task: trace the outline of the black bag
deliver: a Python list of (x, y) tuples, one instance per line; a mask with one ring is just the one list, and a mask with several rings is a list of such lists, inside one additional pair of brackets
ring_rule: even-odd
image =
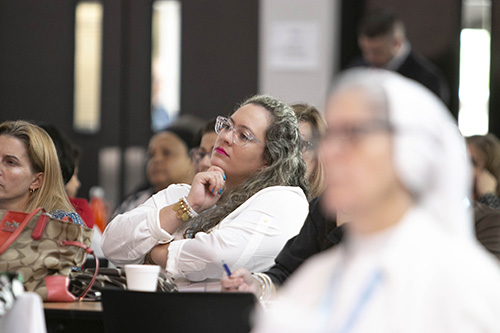
[[(85, 299), (100, 300), (102, 288), (127, 289), (125, 272), (123, 268), (99, 268), (97, 276), (95, 281), (88, 293)], [(75, 295), (80, 295), (82, 291), (86, 288), (92, 279), (95, 269), (93, 268), (86, 268), (85, 270), (70, 273), (70, 284), (69, 291)], [(158, 279), (157, 292), (178, 292), (177, 286), (172, 280), (171, 278), (160, 272)]]

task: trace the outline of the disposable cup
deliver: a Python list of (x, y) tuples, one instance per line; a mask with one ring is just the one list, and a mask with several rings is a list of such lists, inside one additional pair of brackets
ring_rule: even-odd
[(155, 292), (157, 287), (157, 283), (160, 270), (160, 266), (154, 265), (134, 265), (125, 265), (125, 269), (127, 285), (128, 290), (139, 291)]

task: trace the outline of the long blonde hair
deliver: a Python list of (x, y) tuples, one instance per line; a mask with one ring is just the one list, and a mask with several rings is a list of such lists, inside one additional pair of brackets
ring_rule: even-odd
[(305, 176), (306, 166), (301, 154), (301, 139), (297, 119), (291, 107), (273, 97), (262, 95), (257, 95), (244, 101), (239, 107), (250, 104), (261, 106), (269, 112), (272, 120), (266, 131), (266, 145), (263, 156), (267, 163), (267, 167), (251, 176), (244, 182), (232, 190), (225, 199), (214, 208), (204, 212), (190, 222), (191, 226), (185, 231), (185, 237), (191, 237), (198, 232), (208, 232), (229, 214), (260, 190), (272, 186), (299, 186), (307, 196), (308, 186)]
[(316, 166), (308, 178), (309, 186), (309, 198), (311, 199), (320, 196), (325, 189), (324, 180), (324, 167), (318, 152), (318, 147), (319, 141), (326, 131), (327, 126), (319, 111), (313, 106), (303, 103), (296, 103), (291, 106), (297, 117), (299, 123), (304, 122), (310, 124), (312, 129), (312, 143), (314, 146), (314, 150), (316, 162)]
[(63, 180), (56, 150), (52, 140), (46, 132), (38, 126), (26, 121), (6, 121), (0, 125), (0, 135), (5, 135), (14, 137), (22, 141), (25, 145), (32, 169), (35, 173), (42, 172), (43, 176), (40, 188), (31, 193), (27, 205), (24, 210), (27, 212), (32, 211), (39, 207), (43, 207), (46, 211), (63, 210), (67, 212), (74, 212), (74, 208), (69, 201), (64, 188)]

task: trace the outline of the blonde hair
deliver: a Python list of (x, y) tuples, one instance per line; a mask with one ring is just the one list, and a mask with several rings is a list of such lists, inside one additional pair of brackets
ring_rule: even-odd
[(310, 124), (312, 129), (312, 139), (314, 142), (314, 151), (316, 159), (316, 165), (314, 169), (307, 180), (309, 183), (309, 199), (311, 199), (320, 196), (324, 190), (325, 186), (324, 181), (324, 167), (318, 152), (318, 147), (319, 141), (326, 131), (327, 126), (319, 111), (314, 106), (304, 103), (297, 103), (290, 106), (294, 111), (299, 123), (304, 122)]
[(74, 208), (69, 201), (64, 187), (62, 175), (56, 150), (52, 140), (48, 134), (38, 126), (26, 121), (6, 121), (0, 125), (0, 135), (5, 135), (17, 138), (24, 143), (31, 165), (32, 170), (36, 173), (41, 172), (43, 176), (40, 187), (30, 194), (27, 206), (25, 207), (24, 211), (28, 212), (40, 207), (49, 212), (56, 210), (63, 210), (67, 212), (74, 212)]

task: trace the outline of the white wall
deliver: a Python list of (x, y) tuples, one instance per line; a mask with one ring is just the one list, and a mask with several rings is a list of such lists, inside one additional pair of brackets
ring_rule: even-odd
[(277, 97), (288, 103), (301, 102), (306, 102), (323, 110), (326, 96), (338, 58), (338, 40), (340, 4), (340, 0), (260, 0), (260, 22), (259, 88), (259, 92)]

